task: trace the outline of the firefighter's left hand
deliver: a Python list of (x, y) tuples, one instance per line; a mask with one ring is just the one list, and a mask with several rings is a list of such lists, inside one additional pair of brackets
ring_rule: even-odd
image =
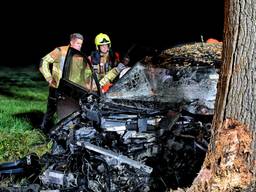
[(120, 72), (127, 67), (122, 63), (119, 63), (117, 67), (116, 67), (118, 70)]

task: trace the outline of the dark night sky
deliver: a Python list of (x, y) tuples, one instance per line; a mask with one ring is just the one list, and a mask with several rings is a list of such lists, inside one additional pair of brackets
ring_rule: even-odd
[(93, 1), (95, 2), (85, 1), (81, 4), (77, 1), (71, 1), (65, 4), (61, 1), (53, 3), (45, 1), (25, 4), (25, 2), (15, 3), (15, 6), (11, 5), (14, 2), (9, 2), (11, 6), (6, 6), (5, 15), (2, 11), (0, 18), (1, 22), (2, 44), (5, 51), (1, 51), (1, 65), (17, 66), (18, 65), (33, 65), (38, 66), (41, 58), (46, 54), (57, 46), (66, 45), (69, 41), (69, 34), (75, 32), (80, 32), (86, 37), (83, 51), (89, 53), (94, 47), (94, 38), (98, 33), (103, 32), (108, 33), (112, 41), (112, 47), (116, 50), (122, 53), (128, 50), (131, 45), (134, 44), (160, 50), (182, 43), (200, 41), (202, 36), (206, 39), (210, 37), (216, 38), (222, 41), (223, 25), (223, 0), (173, 0), (155, 1), (153, 2), (143, 1), (132, 2), (130, 1), (115, 1), (116, 3), (109, 4), (109, 1)]

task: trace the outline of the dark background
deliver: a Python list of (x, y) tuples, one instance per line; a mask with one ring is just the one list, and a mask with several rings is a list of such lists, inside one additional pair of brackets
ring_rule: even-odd
[(134, 44), (140, 47), (139, 51), (143, 54), (151, 50), (162, 50), (178, 44), (201, 41), (201, 35), (204, 40), (211, 37), (222, 41), (223, 31), (223, 0), (192, 0), (152, 1), (116, 1), (110, 4), (109, 1), (84, 1), (82, 2), (65, 0), (66, 2), (61, 1), (23, 2), (6, 2), (10, 5), (2, 6), (1, 15), (0, 14), (1, 24), (2, 42), (1, 61), (0, 65), (11, 66), (13, 67), (30, 65), (39, 66), (40, 58), (58, 46), (69, 44), (69, 35), (74, 32), (79, 32), (85, 36), (85, 41), (82, 51), (88, 54), (95, 49), (94, 38), (100, 32), (107, 33), (111, 39), (113, 49), (123, 54)]

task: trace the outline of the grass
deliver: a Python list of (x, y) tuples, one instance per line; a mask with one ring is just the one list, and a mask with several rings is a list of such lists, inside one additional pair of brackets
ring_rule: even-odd
[(0, 70), (0, 138), (0, 162), (16, 160), (30, 153), (36, 153), (40, 156), (44, 153), (49, 150), (49, 145), (47, 139), (42, 132), (38, 129), (45, 110), (48, 91), (48, 87), (38, 69), (32, 67), (20, 68), (13, 68), (1, 67)]

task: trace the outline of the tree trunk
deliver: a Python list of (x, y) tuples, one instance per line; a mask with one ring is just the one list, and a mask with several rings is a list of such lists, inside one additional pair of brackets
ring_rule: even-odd
[(221, 69), (221, 73), (218, 85), (218, 93), (215, 105), (215, 113), (212, 127), (213, 131), (207, 154), (203, 165), (198, 175), (195, 179), (192, 186), (187, 190), (193, 192), (200, 191), (204, 192), (211, 191), (217, 192), (236, 191), (252, 191), (255, 189), (256, 167), (256, 137), (255, 133), (256, 123), (256, 0), (225, 0), (224, 7), (224, 31), (223, 54), (223, 65)]

